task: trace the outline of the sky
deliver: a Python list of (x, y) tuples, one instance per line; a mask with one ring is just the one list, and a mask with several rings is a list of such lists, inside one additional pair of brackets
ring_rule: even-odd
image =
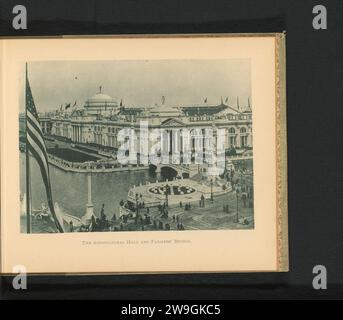
[[(236, 106), (238, 97), (241, 106), (246, 106), (251, 98), (251, 84), (250, 59), (231, 59), (229, 60), (155, 60), (77, 61), (45, 61), (28, 63), (28, 76), (37, 110), (40, 112), (55, 111), (61, 104), (77, 102), (77, 106), (82, 106), (86, 100), (99, 91), (99, 86), (103, 87), (102, 92), (108, 94), (119, 102), (122, 100), (125, 106), (151, 106), (161, 103), (162, 96), (165, 96), (165, 105), (176, 105), (199, 104), (203, 103), (206, 97), (209, 104), (219, 104), (222, 98), (229, 97), (229, 105)], [(24, 111), (24, 103), (20, 108)]]

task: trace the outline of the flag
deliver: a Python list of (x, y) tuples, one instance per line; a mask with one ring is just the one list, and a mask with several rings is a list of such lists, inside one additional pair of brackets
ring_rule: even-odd
[(66, 104), (65, 109), (66, 111), (69, 107), (70, 109), (71, 104), (69, 103), (70, 104)]
[(124, 106), (123, 105), (122, 98), (120, 102), (120, 107)]
[(225, 101), (227, 104), (228, 100), (228, 97), (226, 97)]
[(207, 103), (207, 96), (204, 100), (204, 103)]
[(75, 107), (77, 103), (77, 101), (76, 99), (72, 107)]
[(63, 232), (63, 229), (57, 217), (55, 212), (53, 203), (51, 185), (49, 171), (49, 166), (47, 152), (41, 127), (39, 121), (38, 114), (34, 102), (32, 94), (27, 75), (26, 76), (26, 140), (26, 144), (29, 151), (35, 159), (40, 167), (41, 173), (42, 178), (45, 186), (46, 195), (49, 208), (54, 221), (59, 232)]

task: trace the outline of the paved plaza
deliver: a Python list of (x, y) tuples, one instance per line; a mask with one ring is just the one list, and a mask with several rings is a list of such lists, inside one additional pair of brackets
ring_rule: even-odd
[[(236, 192), (230, 192), (229, 194), (221, 196), (215, 197), (213, 202), (210, 200), (205, 200), (205, 206), (201, 208), (200, 203), (192, 203), (190, 210), (185, 210), (185, 203), (181, 208), (179, 205), (175, 205), (168, 207), (168, 217), (163, 216), (160, 212), (158, 208), (150, 208), (148, 215), (150, 216), (151, 222), (156, 221), (157, 229), (154, 224), (155, 223), (147, 224), (137, 223), (132, 219), (122, 226), (123, 230), (133, 231), (138, 230), (142, 230), (142, 224), (145, 231), (150, 230), (159, 230), (159, 226), (161, 222), (164, 230), (166, 230), (166, 225), (168, 224), (171, 230), (178, 230), (178, 224), (182, 224), (184, 230), (208, 230), (241, 229), (254, 229), (253, 207), (247, 202), (245, 207), (242, 198), (240, 196), (237, 201)], [(143, 218), (147, 213), (147, 209), (140, 209), (139, 213)], [(239, 222), (237, 222), (237, 202), (238, 204), (238, 216)], [(119, 228), (121, 222), (117, 221), (116, 226)]]

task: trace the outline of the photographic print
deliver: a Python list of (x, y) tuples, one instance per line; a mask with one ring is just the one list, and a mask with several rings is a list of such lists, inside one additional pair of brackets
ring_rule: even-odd
[(165, 231), (177, 231), (254, 229), (254, 197), (253, 126), (254, 102), (251, 97), (251, 59), (171, 59), (166, 60), (36, 61), (26, 63), (20, 105), (19, 124), (20, 174), (20, 223), (22, 233)]
[[(130, 273), (287, 271), (288, 267), (286, 116), (285, 99), (285, 34), (235, 34), (231, 35), (184, 35), (119, 37), (76, 37), (56, 39), (11, 39), (0, 41), (2, 67), (0, 93), (5, 108), (1, 108), (1, 177), (2, 187), (1, 210), (1, 264), (3, 272), (11, 272), (13, 265), (21, 263), (32, 273), (73, 273), (77, 274)], [(46, 50), (40, 50), (43, 42)]]

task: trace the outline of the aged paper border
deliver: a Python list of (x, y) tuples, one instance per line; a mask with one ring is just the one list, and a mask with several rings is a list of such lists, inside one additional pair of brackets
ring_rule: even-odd
[[(167, 35), (140, 36), (135, 35), (131, 36), (110, 36), (105, 38), (156, 38), (176, 38), (189, 37), (193, 38), (206, 37), (275, 37), (275, 43), (276, 85), (275, 89), (276, 97), (276, 142), (277, 148), (276, 152), (277, 156), (277, 236), (278, 240), (277, 249), (277, 267), (275, 271), (288, 271), (288, 245), (287, 222), (287, 164), (286, 129), (285, 91), (285, 34), (221, 34), (219, 35)], [(196, 272), (242, 272), (238, 270), (198, 271), (186, 270), (184, 271), (163, 271), (141, 272), (127, 272), (124, 274), (131, 273), (173, 273)], [(122, 273), (122, 272), (78, 272), (70, 274), (103, 274)], [(67, 36), (66, 38), (100, 38), (97, 36)], [(262, 270), (244, 270), (243, 272), (264, 271), (274, 271), (272, 270)], [(59, 273), (43, 273), (46, 274), (66, 274), (65, 272)]]

